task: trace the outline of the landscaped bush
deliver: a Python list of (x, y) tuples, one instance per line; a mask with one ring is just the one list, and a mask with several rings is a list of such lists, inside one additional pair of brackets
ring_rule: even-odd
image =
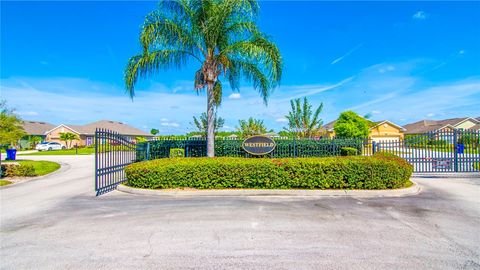
[(356, 148), (348, 147), (342, 147), (341, 150), (341, 155), (344, 156), (354, 156), (358, 154), (358, 150)]
[(34, 166), (29, 164), (13, 164), (4, 163), (1, 165), (2, 177), (24, 176), (36, 176), (36, 174)]
[(257, 158), (253, 159), (247, 158), (183, 158), (161, 159), (130, 164), (125, 170), (129, 185), (133, 187), (154, 189), (183, 188), (211, 189), (234, 188), (285, 189), (289, 188), (306, 189), (375, 189), (398, 188), (403, 187), (410, 177), (414, 168), (404, 160), (396, 156), (387, 154), (379, 154), (370, 157), (361, 156), (315, 158), (291, 158), (277, 159)]

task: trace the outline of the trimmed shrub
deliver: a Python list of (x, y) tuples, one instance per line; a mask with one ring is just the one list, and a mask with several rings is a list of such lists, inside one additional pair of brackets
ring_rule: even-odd
[(181, 148), (174, 148), (170, 149), (169, 157), (172, 158), (181, 157), (185, 157), (185, 150)]
[(389, 155), (380, 154), (369, 157), (361, 156), (314, 158), (292, 158), (276, 159), (258, 158), (254, 159), (221, 157), (217, 158), (183, 158), (161, 159), (130, 164), (125, 170), (129, 185), (133, 187), (155, 189), (182, 188), (212, 189), (233, 188), (288, 189), (382, 189), (403, 187), (410, 177), (413, 171), (413, 167), (401, 158)]
[(358, 154), (358, 150), (356, 148), (348, 147), (342, 147), (341, 150), (341, 155), (344, 156), (356, 156)]
[(12, 164), (5, 163), (1, 165), (2, 177), (24, 176), (36, 176), (36, 174), (34, 166), (29, 164), (16, 164), (14, 163)]

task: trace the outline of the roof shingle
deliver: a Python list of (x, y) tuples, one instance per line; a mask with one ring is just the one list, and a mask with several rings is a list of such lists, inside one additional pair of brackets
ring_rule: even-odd
[(48, 131), (54, 128), (56, 126), (52, 124), (47, 122), (39, 121), (34, 121), (24, 120), (22, 124), (22, 126), (25, 131), (28, 135), (43, 135)]

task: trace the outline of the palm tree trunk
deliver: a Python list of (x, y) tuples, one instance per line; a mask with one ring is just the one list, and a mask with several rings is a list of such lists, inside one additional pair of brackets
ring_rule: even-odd
[(214, 139), (215, 141), (214, 135), (215, 137), (214, 130), (214, 115), (215, 103), (213, 90), (214, 84), (212, 83), (208, 83), (207, 90), (207, 156), (210, 157), (214, 157), (215, 153), (214, 152)]

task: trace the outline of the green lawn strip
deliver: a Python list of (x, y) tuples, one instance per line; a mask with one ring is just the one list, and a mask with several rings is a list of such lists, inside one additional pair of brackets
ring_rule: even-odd
[(22, 165), (30, 165), (34, 167), (36, 176), (40, 176), (45, 175), (53, 172), (59, 169), (61, 165), (55, 162), (47, 161), (43, 161), (23, 160), (16, 160), (14, 161), (1, 161), (7, 163), (13, 162), (14, 163), (18, 163)]
[(77, 153), (75, 149), (58, 150), (46, 151), (44, 151), (31, 153), (25, 154), (19, 154), (20, 156), (25, 155), (31, 156), (31, 155), (35, 156), (54, 155), (77, 155), (75, 154), (82, 155), (88, 155), (96, 153), (94, 148), (79, 148)]
[(13, 183), (7, 180), (0, 180), (0, 186), (5, 186), (11, 184)]

